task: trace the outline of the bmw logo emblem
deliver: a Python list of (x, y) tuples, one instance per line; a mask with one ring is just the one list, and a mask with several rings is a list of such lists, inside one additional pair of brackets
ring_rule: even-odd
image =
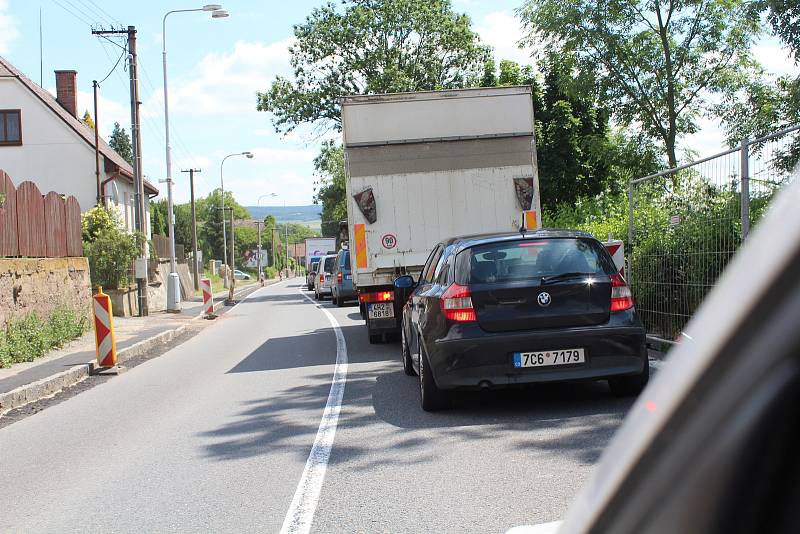
[(542, 307), (546, 307), (550, 305), (551, 301), (551, 297), (549, 293), (545, 292), (540, 292), (537, 298), (538, 304)]

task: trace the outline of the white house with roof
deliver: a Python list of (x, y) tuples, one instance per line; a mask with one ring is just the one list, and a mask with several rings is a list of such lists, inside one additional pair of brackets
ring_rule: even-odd
[[(97, 205), (97, 197), (105, 198), (107, 205), (116, 206), (127, 228), (133, 230), (135, 192), (132, 166), (101, 139), (99, 143), (100, 163), (100, 192), (96, 180), (95, 145), (94, 131), (77, 117), (77, 72), (69, 70), (56, 72), (56, 97), (28, 78), (0, 55), (0, 166), (11, 178), (15, 185), (27, 180), (35, 182), (43, 194), (50, 191), (76, 196), (83, 212)], [(158, 195), (158, 189), (146, 180), (144, 186), (146, 196), (151, 197)], [(149, 202), (145, 202), (147, 227), (147, 236), (151, 235), (149, 220)]]

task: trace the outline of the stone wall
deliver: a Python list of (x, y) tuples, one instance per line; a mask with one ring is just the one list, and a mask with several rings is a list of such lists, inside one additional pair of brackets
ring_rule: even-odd
[(88, 261), (82, 257), (69, 258), (28, 258), (24, 259), (0, 258), (0, 328), (4, 328), (9, 321), (23, 317), (34, 311), (41, 318), (46, 318), (56, 308), (64, 304), (78, 314), (91, 319), (91, 290)]

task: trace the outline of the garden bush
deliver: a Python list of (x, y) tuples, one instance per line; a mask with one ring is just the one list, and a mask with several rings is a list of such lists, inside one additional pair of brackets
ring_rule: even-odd
[(134, 259), (138, 257), (144, 238), (140, 232), (130, 233), (123, 228), (118, 216), (114, 211), (98, 206), (86, 212), (82, 217), (83, 246), (85, 255), (89, 261), (91, 282), (94, 287), (100, 286), (112, 289), (125, 288), (132, 282), (131, 277), (132, 266)]

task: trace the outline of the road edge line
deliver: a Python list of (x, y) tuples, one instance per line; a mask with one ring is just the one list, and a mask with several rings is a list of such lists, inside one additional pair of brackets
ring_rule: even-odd
[(337, 356), (329, 394), (316, 436), (307, 460), (305, 467), (280, 531), (281, 534), (306, 534), (310, 532), (326, 472), (335, 437), (347, 377), (348, 361), (346, 342), (339, 323), (331, 313), (306, 295), (301, 288), (299, 293), (324, 313), (335, 333), (337, 344)]

